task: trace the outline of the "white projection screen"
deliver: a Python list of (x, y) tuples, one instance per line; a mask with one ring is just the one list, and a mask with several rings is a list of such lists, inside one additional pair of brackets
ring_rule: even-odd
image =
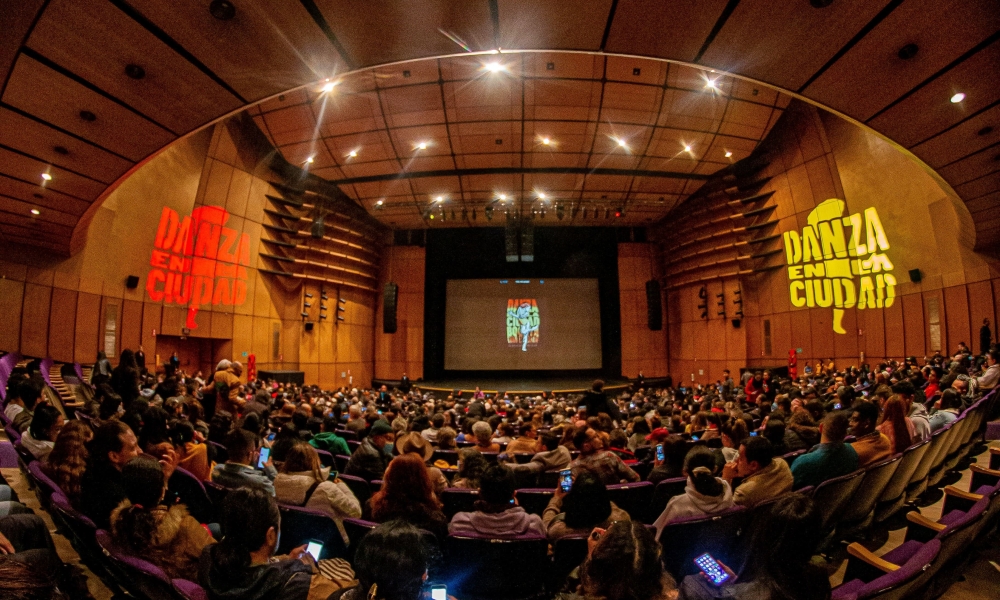
[(592, 370), (602, 368), (600, 305), (597, 279), (466, 279), (447, 281), (444, 368), (448, 370), (500, 371), (505, 370)]

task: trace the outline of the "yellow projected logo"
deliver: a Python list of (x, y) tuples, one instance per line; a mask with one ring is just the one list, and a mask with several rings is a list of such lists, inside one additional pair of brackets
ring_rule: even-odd
[(868, 208), (864, 212), (843, 216), (845, 201), (838, 199), (828, 199), (816, 207), (807, 218), (807, 225), (801, 232), (791, 231), (783, 233), (788, 269), (790, 300), (794, 307), (833, 307), (833, 330), (840, 335), (846, 333), (842, 324), (844, 309), (857, 306), (858, 309), (890, 307), (894, 303), (896, 279), (891, 272), (894, 267), (885, 252), (891, 248), (875, 208)]
[(534, 346), (538, 345), (540, 317), (536, 299), (509, 299), (506, 314), (506, 327), (508, 346), (513, 347), (520, 346), (522, 351), (527, 351), (529, 345)]

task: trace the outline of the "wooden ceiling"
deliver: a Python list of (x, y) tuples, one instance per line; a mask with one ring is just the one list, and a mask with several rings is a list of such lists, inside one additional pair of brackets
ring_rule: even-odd
[(778, 119), (791, 98), (761, 85), (659, 60), (565, 52), (463, 56), (419, 61), (356, 72), (336, 80), (332, 91), (315, 86), (278, 96), (249, 110), (257, 123), (287, 160), (335, 184), (390, 227), (404, 229), (438, 225), (497, 225), (483, 216), (487, 206), (497, 213), (533, 214), (538, 225), (588, 224), (613, 218), (616, 225), (642, 225), (658, 221), (715, 172), (749, 155)]
[[(995, 249), (1000, 243), (1000, 10), (994, 0), (837, 0), (819, 9), (809, 0), (578, 0), (268, 0), (21, 0), (0, 5), (0, 239), (70, 254), (84, 242), (87, 226), (103, 195), (140, 162), (176, 138), (225, 115), (279, 93), (359, 69), (399, 61), (500, 48), (602, 52), (610, 56), (558, 61), (579, 70), (551, 77), (536, 53), (513, 55), (515, 64), (495, 79), (481, 77), (471, 57), (413, 62), (409, 82), (394, 84), (408, 67), (397, 65), (345, 76), (344, 109), (353, 118), (334, 124), (312, 112), (309, 89), (287, 93), (285, 102), (300, 113), (287, 121), (315, 118), (323, 138), (315, 170), (327, 169), (331, 180), (385, 175), (389, 166), (345, 164), (340, 144), (353, 135), (372, 151), (370, 163), (410, 160), (422, 171), (508, 168), (515, 171), (571, 164), (578, 168), (644, 169), (699, 175), (722, 164), (711, 154), (735, 100), (761, 106), (740, 94), (736, 82), (720, 99), (671, 81), (691, 69), (616, 54), (664, 58), (746, 76), (802, 96), (866, 124), (910, 150), (938, 172), (966, 202), (976, 223), (978, 249)], [(628, 187), (591, 175), (524, 172), (521, 186), (510, 173), (512, 194), (530, 194), (537, 177), (561, 176), (553, 189), (575, 191), (579, 197), (616, 188), (624, 202), (635, 202), (627, 218), (642, 219), (648, 175), (632, 177)], [(406, 179), (411, 194), (372, 193), (373, 182), (345, 184), (345, 190), (363, 200), (385, 196), (416, 203), (439, 188), (478, 202), (487, 185), (446, 173), (437, 185), (428, 177)], [(680, 131), (702, 131), (692, 159), (666, 161)], [(641, 141), (626, 156), (605, 151), (610, 123)], [(553, 130), (562, 147), (552, 153), (530, 151), (540, 123), (565, 124)], [(690, 94), (709, 100), (702, 114), (675, 112), (676, 98)], [(433, 134), (435, 142), (421, 157), (407, 153), (408, 133)], [(296, 132), (291, 128), (270, 133), (292, 157)], [(702, 118), (719, 123), (717, 131), (672, 121), (676, 116)], [(731, 123), (765, 131), (771, 122), (739, 115)], [(657, 186), (684, 180), (656, 176)], [(949, 102), (958, 91), (966, 95), (960, 103)], [(686, 184), (663, 204), (690, 190)]]

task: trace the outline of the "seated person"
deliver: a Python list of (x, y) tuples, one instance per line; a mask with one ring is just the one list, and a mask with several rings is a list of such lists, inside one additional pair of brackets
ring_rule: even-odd
[(535, 453), (539, 450), (537, 428), (529, 422), (522, 425), (520, 429), (521, 436), (509, 442), (505, 450), (508, 455), (519, 453)]
[(324, 418), (321, 432), (311, 437), (308, 443), (315, 448), (327, 451), (334, 455), (339, 455), (350, 456), (351, 452), (346, 440), (335, 433), (338, 426), (337, 418), (331, 413)]
[[(98, 427), (89, 446), (90, 456), (80, 484), (80, 509), (86, 515), (101, 529), (110, 530), (110, 517), (112, 512), (127, 496), (121, 471), (128, 462), (140, 454), (137, 439), (131, 428), (120, 421), (111, 420)], [(164, 464), (166, 477), (173, 473), (174, 463), (169, 461)]]
[(730, 575), (730, 580), (720, 587), (710, 584), (702, 574), (688, 576), (681, 582), (679, 598), (683, 600), (711, 600), (724, 598), (749, 599), (774, 599), (825, 600), (831, 597), (831, 589), (826, 570), (809, 562), (822, 539), (821, 516), (810, 498), (799, 494), (790, 494), (775, 503), (758, 535), (752, 540), (748, 563), (738, 577), (725, 565), (721, 565)]
[(343, 518), (361, 518), (362, 507), (350, 488), (340, 479), (329, 481), (330, 469), (322, 467), (318, 453), (309, 443), (301, 442), (289, 450), (279, 472), (273, 482), (276, 497), (279, 502), (300, 506), (325, 513), (334, 520), (346, 545), (349, 541), (343, 525)]
[(446, 477), (440, 469), (429, 464), (429, 462), (434, 453), (434, 448), (422, 435), (415, 432), (407, 433), (397, 437), (395, 444), (397, 454), (400, 455), (411, 453), (418, 456), (423, 459), (428, 469), (428, 473), (433, 483), (435, 494), (439, 494), (445, 489), (450, 486)]
[(394, 458), (385, 473), (382, 488), (369, 499), (371, 519), (379, 524), (396, 519), (401, 519), (417, 527), (430, 531), (443, 541), (447, 534), (447, 519), (441, 510), (442, 505), (433, 491), (433, 486), (426, 467), (421, 458), (413, 454), (407, 454)]
[(220, 541), (205, 548), (199, 561), (198, 582), (205, 590), (211, 600), (306, 600), (310, 598), (326, 598), (341, 589), (344, 583), (331, 580), (320, 574), (315, 562), (303, 546), (293, 549), (287, 556), (275, 557), (280, 531), (280, 516), (277, 504), (272, 495), (258, 487), (246, 487), (231, 491), (223, 502), (221, 524), (223, 537)]
[(581, 583), (579, 593), (567, 596), (565, 600), (578, 600), (600, 598), (604, 600), (665, 600), (675, 598), (675, 581), (664, 571), (660, 558), (660, 547), (644, 524), (636, 521), (613, 522), (607, 529), (595, 528), (588, 540), (588, 556), (580, 567)]
[(849, 420), (846, 411), (828, 412), (820, 426), (821, 442), (807, 453), (800, 456), (793, 462), (791, 469), (794, 480), (792, 489), (800, 489), (807, 486), (816, 486), (827, 480), (851, 473), (859, 468), (858, 454), (852, 446), (844, 443), (847, 433)]
[(850, 433), (855, 436), (855, 440), (850, 444), (858, 456), (858, 469), (888, 458), (892, 455), (892, 444), (888, 437), (876, 429), (879, 415), (878, 406), (865, 400), (854, 404), (850, 421), (851, 429)]
[(479, 489), (481, 476), (490, 464), (481, 453), (472, 448), (465, 448), (459, 451), (458, 473), (452, 483), (451, 487), (463, 489)]
[[(51, 535), (45, 523), (39, 516), (30, 513), (8, 514), (0, 518), (0, 560), (10, 560), (27, 566), (37, 573), (43, 574), (52, 581), (58, 581), (61, 585), (68, 582), (69, 573), (63, 568), (63, 564), (56, 551)], [(10, 589), (5, 586), (0, 596), (9, 598)], [(70, 592), (69, 585), (62, 588)]]
[(383, 419), (378, 419), (372, 426), (369, 434), (351, 456), (344, 473), (348, 475), (361, 477), (369, 481), (382, 479), (392, 457), (392, 451), (395, 434), (389, 422)]
[(188, 420), (175, 421), (170, 431), (172, 441), (179, 458), (178, 466), (186, 470), (201, 481), (207, 481), (211, 479), (212, 465), (208, 455), (208, 445), (199, 439), (202, 435), (196, 432), (194, 427)]
[(273, 496), (274, 492), (273, 481), (277, 474), (270, 457), (265, 464), (263, 471), (255, 468), (259, 455), (259, 447), (257, 438), (251, 432), (241, 429), (233, 429), (226, 438), (225, 446), (228, 452), (228, 460), (223, 464), (216, 466), (212, 473), (212, 481), (227, 488), (235, 488), (249, 486), (260, 487)]
[(528, 513), (515, 503), (514, 494), (515, 486), (513, 472), (504, 465), (494, 464), (487, 468), (480, 481), (479, 496), (475, 512), (459, 512), (454, 515), (448, 527), (449, 534), (467, 534), (506, 538), (526, 536), (546, 537), (546, 530), (540, 516)]
[(438, 440), (438, 435), (445, 422), (445, 417), (443, 413), (435, 413), (431, 419), (431, 427), (427, 428), (420, 432), (420, 435), (428, 442), (432, 444), (437, 444)]
[(623, 430), (616, 428), (610, 432), (608, 442), (608, 447), (609, 451), (615, 454), (623, 460), (635, 460), (635, 456), (633, 452), (627, 448), (628, 437)]
[(667, 479), (683, 477), (683, 465), (687, 450), (686, 442), (680, 435), (670, 434), (662, 441), (664, 457), (662, 461), (656, 458), (655, 449), (651, 455), (654, 460), (654, 466), (646, 480), (656, 484)]
[(726, 464), (723, 470), (723, 479), (731, 483), (735, 477), (742, 478), (742, 483), (733, 491), (733, 502), (738, 505), (751, 507), (791, 491), (794, 479), (790, 469), (784, 459), (774, 456), (772, 444), (764, 437), (749, 437), (743, 441), (739, 448), (737, 460)]
[(386, 600), (417, 600), (428, 597), (423, 595), (424, 579), (431, 562), (431, 552), (425, 543), (420, 530), (404, 521), (396, 520), (380, 525), (365, 535), (358, 544), (353, 562), (358, 585), (348, 590), (341, 596), (339, 600), (367, 600), (373, 597)]
[(36, 409), (30, 425), (21, 438), (21, 445), (30, 452), (37, 460), (44, 461), (52, 450), (57, 436), (66, 421), (61, 413), (55, 408), (46, 404), (40, 404)]
[(42, 466), (43, 470), (57, 485), (73, 506), (79, 506), (81, 481), (89, 456), (87, 445), (94, 436), (94, 431), (89, 425), (79, 420), (72, 420), (61, 429), (52, 449)]
[(715, 453), (708, 448), (696, 446), (689, 451), (685, 459), (684, 473), (688, 480), (685, 493), (671, 499), (662, 513), (653, 524), (656, 529), (656, 538), (658, 541), (663, 529), (668, 523), (674, 520), (711, 515), (725, 511), (733, 506), (732, 492), (728, 482), (715, 476), (717, 466)]
[(440, 429), (437, 435), (437, 447), (441, 450), (457, 450), (457, 444), (456, 440), (457, 434), (455, 430), (451, 427), (445, 426)]
[(956, 421), (961, 411), (963, 402), (960, 394), (954, 389), (949, 388), (943, 391), (941, 398), (937, 402), (937, 409), (928, 419), (931, 431), (934, 432)]
[(117, 545), (132, 555), (142, 558), (161, 568), (172, 579), (196, 580), (198, 563), (202, 550), (214, 541), (209, 531), (190, 515), (184, 504), (174, 504), (168, 507), (162, 504), (167, 486), (162, 467), (155, 459), (147, 456), (140, 456), (130, 460), (122, 469), (122, 479), (127, 497), (111, 514), (111, 535)]
[(546, 527), (548, 538), (552, 541), (568, 535), (585, 535), (595, 528), (608, 528), (612, 522), (630, 520), (629, 514), (610, 501), (606, 486), (591, 473), (584, 471), (573, 482), (569, 492), (564, 492), (561, 486), (556, 487), (554, 495), (543, 512), (542, 521)]
[(36, 379), (24, 379), (18, 387), (18, 395), (20, 399), (20, 404), (23, 408), (12, 418), (12, 427), (22, 434), (27, 430), (33, 419), (35, 407), (40, 402), (43, 387), (43, 383)]
[(624, 482), (638, 482), (641, 478), (614, 453), (604, 450), (601, 438), (593, 428), (583, 427), (576, 432), (573, 439), (573, 444), (580, 452), (580, 457), (569, 465), (575, 478), (583, 469), (592, 472), (606, 485), (618, 484)]
[(485, 452), (496, 453), (500, 452), (500, 445), (492, 440), (493, 431), (489, 423), (485, 421), (478, 421), (472, 425), (472, 432), (474, 436), (476, 445), (474, 447), (481, 452)]
[(573, 460), (570, 450), (564, 446), (560, 445), (560, 436), (547, 433), (542, 435), (539, 444), (540, 448), (528, 463), (510, 465), (516, 470), (523, 469), (537, 473), (554, 470), (561, 470), (567, 468)]

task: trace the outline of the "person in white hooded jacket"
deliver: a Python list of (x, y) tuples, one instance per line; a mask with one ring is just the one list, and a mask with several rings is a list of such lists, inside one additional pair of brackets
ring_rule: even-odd
[(346, 545), (350, 541), (343, 526), (343, 518), (360, 518), (362, 514), (360, 503), (345, 483), (339, 479), (328, 481), (329, 469), (322, 467), (317, 451), (305, 442), (296, 444), (287, 452), (286, 459), (274, 481), (275, 497), (279, 502), (300, 506), (328, 514), (335, 521)]
[(728, 482), (715, 476), (716, 460), (714, 453), (706, 447), (694, 447), (685, 457), (683, 472), (688, 479), (684, 494), (671, 499), (662, 513), (653, 524), (656, 530), (656, 539), (659, 540), (664, 527), (669, 523), (676, 520), (710, 515), (722, 512), (734, 506), (732, 490)]

